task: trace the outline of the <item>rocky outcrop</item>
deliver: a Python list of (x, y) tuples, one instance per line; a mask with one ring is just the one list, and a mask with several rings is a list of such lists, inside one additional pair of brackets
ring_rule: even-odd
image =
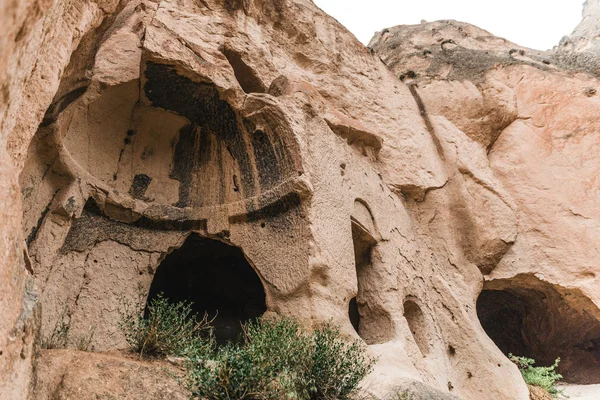
[[(307, 0), (195, 1), (182, 0), (54, 1), (13, 4), (2, 56), (1, 134), (8, 185), (0, 198), (7, 211), (0, 221), (8, 233), (2, 276), (14, 276), (16, 284), (1, 296), (12, 331), (0, 331), (0, 339), (23, 337), (5, 359), (21, 361), (1, 366), (14, 375), (0, 375), (0, 383), (11, 382), (9, 398), (24, 398), (32, 380), (34, 326), (14, 321), (36, 321), (25, 283), (30, 275), (35, 281), (42, 312), (41, 337), (49, 337), (57, 323), (66, 323), (73, 338), (91, 335), (91, 349), (109, 352), (126, 346), (118, 325), (122, 301), (151, 298), (163, 290), (170, 298), (193, 300), (201, 311), (219, 312), (217, 339), (234, 338), (240, 322), (268, 313), (293, 315), (308, 327), (332, 320), (348, 337), (360, 337), (379, 361), (364, 385), (379, 397), (394, 397), (407, 381), (442, 397), (527, 399), (529, 395), (516, 367), (505, 357), (497, 322), (523, 332), (523, 352), (544, 348), (564, 348), (565, 374), (577, 381), (596, 381), (598, 324), (597, 273), (598, 216), (593, 204), (598, 166), (593, 157), (596, 141), (597, 79), (586, 51), (575, 57), (565, 45), (551, 54), (524, 49), (469, 25), (449, 21), (383, 30), (366, 49), (345, 29)], [(94, 369), (94, 386), (103, 379), (95, 360), (105, 354), (45, 352), (38, 359), (40, 381), (35, 396), (61, 389), (66, 397), (80, 386), (81, 370)], [(133, 361), (109, 359), (128, 375)], [(540, 325), (562, 333), (539, 335)], [(56, 385), (57, 370), (63, 371), (63, 385)]]
[(1, 398), (12, 399), (25, 398), (30, 389), (30, 383), (33, 378), (33, 358), (40, 326), (40, 312), (36, 302), (31, 275), (27, 268), (31, 268), (21, 232), (20, 198), (16, 172), (5, 149), (0, 148), (0, 231), (4, 232), (0, 239), (0, 294), (0, 372), (0, 384), (3, 388)]
[[(596, 4), (588, 2), (581, 25), (552, 52), (541, 52), (520, 47), (470, 25), (454, 21), (441, 21), (413, 26), (399, 26), (379, 32), (370, 44), (401, 80), (411, 86), (422, 102), (424, 111), (431, 120), (440, 119), (464, 132), (486, 153), (481, 160), (493, 182), (491, 199), (483, 201), (468, 196), (471, 210), (488, 209), (489, 205), (504, 203), (508, 206), (500, 222), (512, 221), (512, 234), (496, 257), (482, 269), (485, 279), (484, 290), (477, 304), (482, 325), (503, 351), (529, 355), (542, 363), (550, 364), (559, 355), (562, 360), (561, 371), (569, 381), (595, 384), (598, 380), (600, 325), (598, 279), (600, 216), (597, 212), (598, 175), (600, 166), (597, 159), (600, 105), (597, 94), (599, 57), (592, 44), (574, 49), (569, 43), (593, 43), (595, 25), (589, 20)], [(484, 228), (498, 232), (497, 222), (492, 218)], [(444, 128), (433, 129), (441, 137)]]
[(600, 53), (600, 25), (598, 22), (598, 16), (600, 13), (600, 1), (596, 0), (586, 0), (584, 4), (582, 22), (573, 30), (572, 34), (562, 39), (558, 50), (563, 51), (587, 54), (589, 58)]

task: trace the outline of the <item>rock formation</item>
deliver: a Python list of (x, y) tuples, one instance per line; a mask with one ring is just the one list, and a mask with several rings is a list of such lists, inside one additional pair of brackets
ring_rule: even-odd
[[(516, 231), (510, 242), (502, 241), (511, 247), (483, 271), (486, 282), (478, 303), (482, 325), (503, 351), (529, 355), (540, 362), (549, 364), (558, 356), (562, 357), (562, 373), (572, 382), (597, 383), (600, 379), (600, 320), (597, 261), (600, 256), (600, 216), (597, 205), (600, 165), (598, 158), (600, 98), (596, 95), (600, 74), (600, 56), (593, 44), (593, 28), (589, 21), (590, 9), (597, 6), (590, 3), (584, 13), (586, 17), (571, 37), (566, 37), (553, 52), (541, 52), (519, 47), (473, 26), (453, 21), (442, 21), (414, 26), (401, 26), (379, 32), (370, 44), (397, 75), (406, 82), (422, 100), (424, 111), (440, 125), (437, 134), (444, 135), (444, 126), (455, 126), (486, 150), (491, 175), (500, 182), (493, 188), (499, 198), (510, 199), (510, 209), (503, 221), (515, 221)], [(570, 47), (576, 42), (581, 44), (576, 51)], [(475, 203), (474, 208), (481, 210), (481, 203)]]
[[(75, 363), (101, 379), (96, 363), (118, 364), (125, 375), (140, 367), (149, 375), (153, 369), (111, 354), (35, 352), (35, 344), (63, 321), (74, 337), (92, 334), (91, 348), (102, 353), (126, 347), (118, 326), (120, 302), (163, 292), (172, 298), (194, 300), (200, 311), (219, 311), (217, 339), (233, 337), (240, 322), (268, 313), (292, 315), (308, 327), (332, 320), (345, 335), (362, 338), (379, 361), (364, 386), (381, 398), (426, 384), (432, 392), (468, 399), (527, 399), (530, 393), (515, 366), (502, 353), (511, 351), (547, 362), (561, 355), (564, 375), (573, 382), (600, 382), (600, 301), (598, 288), (600, 215), (595, 204), (600, 190), (598, 152), (598, 56), (592, 16), (599, 2), (589, 1), (582, 25), (551, 53), (522, 48), (467, 24), (449, 21), (390, 28), (376, 34), (368, 49), (309, 0), (32, 0), (2, 3), (0, 67), (0, 179), (2, 268), (0, 272), (0, 374), (1, 398), (46, 398), (51, 391), (68, 397), (82, 375), (66, 364)], [(159, 397), (169, 385), (143, 389)], [(127, 379), (145, 388), (143, 376)]]

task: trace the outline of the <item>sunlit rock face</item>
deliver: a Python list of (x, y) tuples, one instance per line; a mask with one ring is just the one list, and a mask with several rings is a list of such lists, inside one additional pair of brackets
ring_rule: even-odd
[[(497, 398), (528, 399), (528, 391), (515, 366), (503, 354), (511, 345), (544, 361), (554, 356), (539, 349), (564, 349), (565, 376), (576, 382), (598, 382), (598, 211), (594, 204), (598, 191), (598, 82), (587, 52), (574, 53), (564, 46), (550, 54), (524, 49), (467, 24), (446, 21), (383, 30), (365, 47), (340, 25), (307, 0), (194, 1), (188, 0), (73, 1), (49, 0), (12, 5), (3, 36), (1, 118), (3, 184), (0, 188), (3, 232), (2, 306), (7, 305), (0, 329), (3, 362), (0, 384), (10, 388), (7, 398), (23, 398), (30, 389), (38, 399), (58, 385), (49, 365), (64, 359), (48, 353), (39, 358), (39, 383), (33, 376), (35, 336), (47, 337), (62, 320), (74, 337), (93, 334), (90, 347), (99, 352), (122, 349), (127, 345), (118, 326), (120, 302), (154, 298), (161, 291), (178, 300), (194, 300), (196, 311), (219, 312), (215, 325), (217, 340), (235, 340), (241, 323), (263, 315), (292, 315), (309, 328), (332, 320), (345, 336), (362, 339), (378, 362), (364, 386), (382, 399), (423, 384), (435, 395), (468, 399)], [(496, 322), (509, 315), (505, 323), (522, 337), (506, 338)], [(85, 355), (65, 354), (82, 365), (92, 365)], [(68, 388), (77, 386), (78, 373), (72, 370)], [(542, 326), (560, 334), (540, 333)]]
[(599, 124), (600, 54), (596, 48), (598, 20), (590, 18), (598, 12), (598, 2), (589, 1), (586, 6), (582, 23), (551, 52), (542, 52), (520, 47), (470, 25), (454, 21), (441, 21), (413, 26), (398, 26), (379, 32), (370, 44), (400, 79), (407, 83), (422, 100), (424, 112), (433, 120), (440, 120), (459, 129), (486, 151), (483, 161), (495, 183), (486, 187), (492, 199), (486, 200), (484, 209), (469, 196), (472, 209), (485, 210), (488, 224), (480, 224), (487, 230), (506, 224), (508, 217), (500, 219), (500, 225), (486, 213), (500, 201), (509, 205), (516, 228), (506, 250), (483, 269), (484, 289), (477, 306), (482, 325), (502, 351), (523, 354), (547, 364), (557, 357), (562, 359), (561, 372), (569, 382), (600, 383), (600, 296), (598, 275), (600, 271), (600, 215), (598, 207), (600, 160), (597, 155), (600, 148)]

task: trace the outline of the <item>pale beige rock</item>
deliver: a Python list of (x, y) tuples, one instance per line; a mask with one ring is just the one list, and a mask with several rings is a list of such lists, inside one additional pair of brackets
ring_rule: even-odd
[(21, 202), (17, 180), (17, 172), (4, 149), (0, 147), (0, 229), (3, 233), (0, 237), (0, 373), (0, 399), (14, 399), (25, 398), (29, 392), (33, 371), (33, 357), (36, 346), (35, 342), (39, 331), (39, 307), (37, 307), (31, 275), (26, 269), (29, 262), (20, 227)]
[(117, 352), (111, 353), (90, 353), (73, 350), (42, 350), (38, 357), (37, 378), (35, 390), (31, 398), (33, 400), (60, 399), (122, 399), (141, 400), (145, 399), (168, 400), (182, 400), (190, 398), (190, 393), (179, 384), (178, 379), (182, 379), (183, 371), (165, 361), (156, 361), (152, 362), (134, 359), (131, 355), (127, 357)]
[[(464, 237), (462, 247), (465, 255), (480, 267), (486, 280), (477, 308), (482, 323), (503, 351), (527, 355), (548, 366), (557, 357), (561, 357), (561, 371), (570, 382), (598, 383), (600, 322), (598, 270), (600, 229), (597, 203), (599, 167), (598, 114), (600, 110), (595, 88), (599, 86), (597, 66), (600, 59), (591, 47), (575, 48), (567, 44), (577, 35), (589, 35), (595, 27), (590, 18), (598, 4), (592, 1), (587, 4), (583, 24), (552, 53), (522, 48), (467, 24), (454, 21), (446, 21), (390, 28), (376, 34), (370, 44), (399, 77), (408, 83), (422, 103), (422, 114), (428, 116), (434, 133), (448, 141), (448, 132), (466, 135), (475, 141), (472, 150), (464, 142), (456, 146), (467, 153), (466, 159), (479, 161), (476, 168), (453, 166), (465, 176), (465, 171), (476, 171), (484, 177), (462, 183), (458, 192), (453, 174), (443, 189), (430, 192), (422, 203), (414, 203), (421, 218), (431, 220), (437, 232), (446, 232), (445, 244)], [(523, 324), (514, 330), (502, 315), (512, 315)], [(458, 214), (454, 219), (447, 216), (436, 223), (436, 218), (450, 211)], [(522, 338), (520, 344), (507, 338), (511, 335)], [(452, 199), (445, 192), (455, 193)]]
[[(596, 56), (600, 51), (600, 23), (597, 17), (600, 12), (600, 1), (596, 0), (586, 0), (584, 4), (583, 17), (580, 23), (569, 36), (562, 39), (560, 45), (556, 50), (560, 52), (564, 50), (568, 52), (581, 53), (585, 56), (586, 53), (596, 53)], [(598, 66), (596, 63), (596, 71), (598, 71)]]
[[(12, 235), (7, 240), (2, 276), (16, 278), (1, 300), (11, 327), (22, 309), (26, 277), (23, 238), (27, 244), (42, 311), (41, 335), (47, 338), (63, 315), (74, 337), (94, 333), (91, 345), (96, 352), (126, 347), (118, 325), (121, 301), (151, 294), (167, 269), (196, 262), (206, 245), (246, 263), (247, 280), (231, 275), (225, 292), (237, 293), (253, 314), (292, 314), (308, 327), (332, 320), (347, 337), (361, 337), (379, 361), (363, 385), (377, 397), (398, 396), (397, 387), (410, 380), (429, 386), (432, 394), (470, 399), (527, 399), (530, 394), (517, 369), (495, 345), (480, 324), (489, 320), (476, 299), (507, 293), (549, 315), (525, 325), (538, 346), (569, 349), (564, 365), (580, 380), (595, 381), (593, 353), (598, 325), (598, 193), (597, 82), (588, 52), (563, 46), (553, 53), (524, 49), (470, 25), (447, 21), (386, 29), (374, 37), (370, 50), (308, 0), (250, 1), (135, 0), (119, 2), (51, 0), (14, 6), (2, 42), (1, 145), (7, 144), (0, 199), (8, 210), (0, 221)], [(135, 363), (110, 356), (67, 352), (42, 352), (37, 397), (57, 388), (67, 397), (81, 386), (86, 369), (99, 378), (88, 384), (95, 389), (102, 383), (95, 359), (123, 366), (123, 376), (144, 386), (145, 378), (130, 372)], [(33, 325), (26, 325), (24, 345), (10, 347), (9, 361), (25, 348), (22, 362), (2, 365), (11, 374), (9, 398), (25, 397), (31, 378)], [(218, 287), (223, 281), (193, 270), (179, 289), (206, 281)], [(516, 312), (521, 309), (502, 297), (484, 309), (505, 306)], [(536, 322), (554, 330), (565, 329), (563, 334), (538, 334)], [(218, 326), (225, 331), (238, 322), (234, 317)], [(55, 385), (59, 369), (68, 384)], [(0, 340), (12, 337), (2, 324)], [(253, 278), (258, 292), (247, 291)], [(23, 206), (17, 194), (18, 174)]]
[[(6, 149), (6, 131), (0, 130), (0, 333), (0, 399), (22, 399), (28, 396), (33, 378), (33, 357), (35, 350), (35, 341), (39, 331), (39, 309), (36, 305), (31, 276), (27, 270), (30, 266), (20, 227), (22, 216), (22, 207), (18, 181), (19, 170), (15, 167)], [(27, 51), (20, 46), (41, 17), (43, 9), (48, 5), (48, 1), (1, 1), (0, 6), (0, 24), (4, 28), (0, 38), (0, 123), (10, 101), (20, 95), (16, 87), (10, 85), (9, 75), (14, 77), (18, 71), (19, 63)]]

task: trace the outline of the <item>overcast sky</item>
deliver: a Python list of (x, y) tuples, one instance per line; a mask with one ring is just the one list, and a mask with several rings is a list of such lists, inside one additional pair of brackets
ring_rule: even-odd
[(313, 0), (319, 7), (335, 18), (354, 34), (362, 43), (367, 44), (375, 32), (384, 28), (402, 24), (418, 24), (421, 20), (432, 21), (443, 19), (453, 19), (473, 24), (490, 32), (497, 36), (503, 37), (519, 45), (539, 50), (550, 49), (559, 42), (562, 37), (571, 33), (581, 19), (582, 5), (584, 0), (409, 0)]

